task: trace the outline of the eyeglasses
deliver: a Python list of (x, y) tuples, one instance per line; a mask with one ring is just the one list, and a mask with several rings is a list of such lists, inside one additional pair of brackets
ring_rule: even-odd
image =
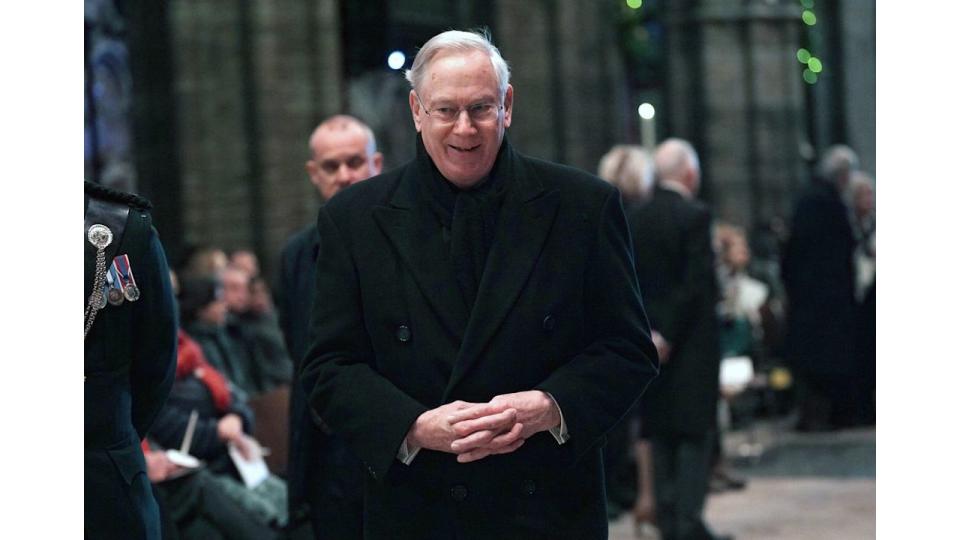
[(459, 119), (461, 111), (466, 111), (470, 119), (474, 122), (485, 122), (493, 120), (498, 114), (503, 105), (490, 102), (481, 102), (469, 105), (465, 107), (454, 107), (443, 103), (432, 110), (427, 109), (418, 94), (414, 92), (417, 99), (426, 114), (437, 121), (443, 123), (454, 123)]
[(364, 166), (367, 163), (367, 159), (364, 155), (357, 155), (351, 156), (344, 160), (329, 159), (320, 161), (319, 166), (325, 173), (331, 175), (336, 173), (344, 163), (350, 170), (358, 170)]

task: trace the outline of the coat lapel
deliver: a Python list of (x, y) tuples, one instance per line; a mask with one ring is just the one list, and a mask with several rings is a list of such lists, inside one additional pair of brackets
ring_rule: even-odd
[(467, 322), (467, 314), (443, 242), (441, 228), (420, 197), (417, 175), (418, 166), (411, 166), (404, 174), (395, 193), (388, 206), (374, 207), (373, 216), (382, 231), (393, 245), (403, 262), (410, 271), (418, 287), (450, 333), (461, 341)]
[(559, 193), (555, 191), (546, 192), (538, 181), (521, 168), (520, 157), (512, 156), (513, 166), (506, 181), (514, 183), (508, 193), (501, 211), (496, 232), (478, 290), (477, 299), (469, 319), (460, 351), (444, 395), (444, 403), (456, 385), (477, 361), (515, 303), (536, 263), (555, 218), (559, 203)]

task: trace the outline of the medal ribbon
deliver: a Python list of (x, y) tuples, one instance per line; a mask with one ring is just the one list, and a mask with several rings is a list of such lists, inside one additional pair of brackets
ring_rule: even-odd
[(129, 259), (127, 253), (114, 258), (113, 267), (116, 271), (119, 278), (121, 290), (125, 290), (128, 284), (136, 287), (136, 283), (130, 267)]

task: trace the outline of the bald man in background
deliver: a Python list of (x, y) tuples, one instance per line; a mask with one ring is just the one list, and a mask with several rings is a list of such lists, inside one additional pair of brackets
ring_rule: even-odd
[(688, 141), (672, 138), (660, 143), (654, 155), (656, 184), (651, 200), (630, 217), (637, 274), (661, 363), (660, 376), (652, 382), (643, 398), (642, 411), (642, 428), (653, 449), (657, 521), (664, 540), (696, 540), (717, 538), (702, 520), (702, 513), (707, 492), (719, 392), (719, 325), (715, 314), (718, 292), (711, 239), (711, 211), (696, 198), (700, 185), (700, 169), (698, 155)]
[[(359, 538), (362, 534), (362, 493), (364, 469), (357, 458), (353, 457), (341, 440), (318, 427), (308, 411), (303, 390), (295, 380), (291, 392), (290, 433), (288, 469), (287, 474), (291, 523), (309, 514), (316, 538)], [(305, 164), (307, 175), (324, 202), (334, 197), (341, 189), (381, 173), (383, 157), (377, 150), (373, 132), (367, 125), (348, 115), (336, 115), (322, 122), (313, 132), (309, 140), (310, 159)], [(314, 292), (315, 270), (319, 241), (316, 225), (311, 224), (292, 237), (282, 251), (277, 299), (278, 317), (296, 374), (307, 347), (311, 300)]]

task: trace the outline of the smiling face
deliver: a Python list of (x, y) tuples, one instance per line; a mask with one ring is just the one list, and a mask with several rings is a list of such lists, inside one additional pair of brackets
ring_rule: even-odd
[(508, 84), (503, 101), (503, 107), (492, 120), (477, 122), (462, 110), (452, 123), (439, 120), (435, 115), (428, 115), (425, 109), (432, 111), (441, 107), (465, 108), (480, 103), (500, 104), (497, 78), (489, 57), (481, 51), (467, 52), (452, 51), (439, 53), (430, 62), (417, 97), (417, 91), (411, 91), (409, 101), (417, 131), (421, 133), (426, 151), (444, 177), (458, 187), (468, 188), (476, 184), (490, 172), (496, 159), (505, 130), (511, 124), (513, 88)]

